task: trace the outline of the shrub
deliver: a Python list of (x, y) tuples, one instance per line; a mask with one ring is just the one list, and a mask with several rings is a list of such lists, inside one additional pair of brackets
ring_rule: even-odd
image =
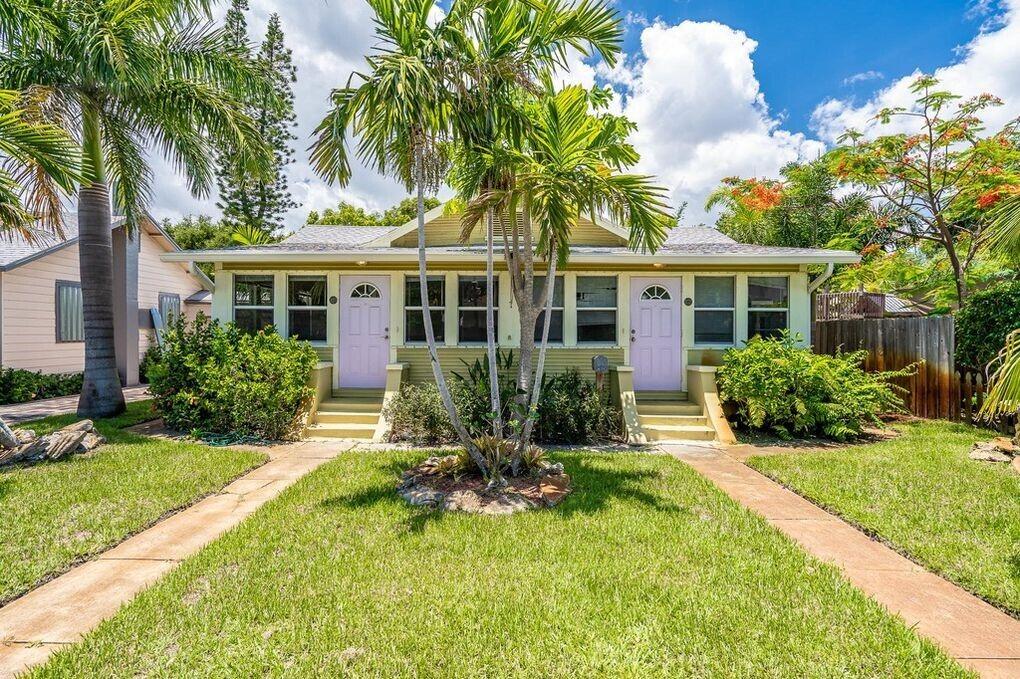
[(798, 346), (796, 340), (787, 333), (780, 337), (769, 339), (753, 338), (744, 347), (727, 351), (718, 374), (718, 382), (721, 399), (735, 404), (740, 424), (756, 429), (769, 430), (785, 438), (795, 435), (821, 435), (841, 441), (860, 434), (867, 423), (877, 423), (878, 414), (902, 409), (902, 404), (889, 378), (911, 373), (912, 368), (895, 373), (867, 373), (860, 368), (867, 352), (863, 351), (832, 356), (814, 353), (808, 348)]
[(955, 323), (956, 348), (955, 358), (958, 365), (981, 370), (994, 358), (1003, 347), (1008, 333), (1020, 327), (1020, 280), (998, 285), (970, 296), (956, 314)]
[(190, 325), (182, 317), (165, 329), (163, 346), (152, 357), (148, 371), (156, 408), (170, 427), (183, 431), (198, 430), (249, 435), (276, 440), (293, 438), (300, 434), (306, 409), (313, 392), (306, 382), (317, 361), (315, 350), (306, 342), (283, 338), (270, 330), (251, 335), (240, 332), (232, 325), (223, 326), (201, 315)]
[(57, 374), (46, 374), (21, 369), (0, 367), (0, 404), (10, 404), (80, 393), (83, 381), (83, 373)]
[(538, 407), (538, 419), (536, 423), (536, 440), (543, 443), (584, 444), (619, 438), (621, 426), (620, 412), (610, 404), (608, 388), (600, 393), (593, 381), (584, 378), (575, 367), (559, 374), (544, 376)]
[(387, 420), (391, 425), (390, 435), (392, 440), (406, 441), (419, 445), (433, 445), (449, 443), (457, 439), (441, 400), (437, 385), (430, 383), (420, 385), (406, 384), (402, 386), (399, 393), (389, 401), (384, 410)]

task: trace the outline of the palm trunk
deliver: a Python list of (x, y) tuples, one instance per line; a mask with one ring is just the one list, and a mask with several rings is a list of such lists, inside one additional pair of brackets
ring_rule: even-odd
[(522, 219), (523, 230), (522, 237), (523, 242), (519, 250), (519, 260), (524, 267), (519, 287), (515, 292), (521, 319), (520, 356), (517, 379), (517, 392), (515, 398), (518, 417), (526, 419), (528, 415), (527, 407), (532, 367), (532, 358), (534, 350), (534, 327), (537, 316), (534, 312), (534, 260), (531, 209), (530, 199), (526, 196), (524, 201)]
[(83, 152), (85, 163), (90, 165), (92, 181), (81, 186), (78, 197), (78, 213), (80, 277), (83, 301), (85, 350), (84, 379), (77, 412), (80, 417), (108, 417), (124, 412), (125, 402), (116, 364), (113, 299), (113, 267), (111, 227), (112, 217), (101, 142), (100, 124), (96, 110), (86, 107), (83, 113)]
[(427, 265), (425, 235), (425, 218), (422, 156), (418, 150), (415, 157), (415, 179), (417, 187), (418, 247), (419, 274), (424, 330), (432, 370), (442, 401), (457, 435), (484, 476), (488, 476), (489, 471), (483, 457), (460, 420), (439, 361), (431, 315), (427, 284)]
[(538, 360), (529, 400), (528, 410), (529, 416), (525, 423), (517, 449), (518, 458), (527, 448), (530, 443), (535, 421), (537, 417), (537, 408), (540, 396), (552, 313), (552, 304), (554, 296), (557, 261), (555, 250), (555, 243), (550, 243), (548, 256), (549, 260), (545, 284), (544, 314), (542, 335)]
[(0, 418), (0, 450), (14, 448), (19, 445), (19, 441), (14, 433), (2, 418)]
[(487, 216), (487, 270), (486, 274), (487, 292), (486, 322), (487, 328), (487, 346), (490, 388), (490, 397), (492, 416), (493, 435), (498, 438), (503, 438), (503, 427), (502, 418), (495, 331), (495, 318), (493, 292), (494, 285), (493, 262), (493, 213), (490, 209)]

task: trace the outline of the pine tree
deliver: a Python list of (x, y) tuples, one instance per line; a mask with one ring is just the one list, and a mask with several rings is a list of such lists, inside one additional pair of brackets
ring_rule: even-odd
[[(293, 84), (296, 80), (296, 69), (293, 64), (291, 50), (285, 46), (279, 15), (274, 13), (269, 19), (266, 35), (255, 58), (264, 68), (277, 94), (277, 101), (266, 100), (250, 102), (247, 112), (257, 123), (263, 137), (274, 150), (275, 165), (272, 172), (264, 178), (252, 176), (241, 164), (235, 150), (230, 148), (221, 149), (218, 161), (217, 180), (220, 199), (216, 206), (222, 211), (223, 221), (235, 230), (244, 227), (256, 228), (272, 233), (282, 226), (284, 213), (297, 206), (290, 196), (285, 167), (294, 161), (291, 142), (297, 138), (292, 131), (295, 126)], [(234, 48), (251, 58), (245, 14), (248, 8), (247, 0), (233, 0), (226, 18), (226, 26), (234, 40)]]

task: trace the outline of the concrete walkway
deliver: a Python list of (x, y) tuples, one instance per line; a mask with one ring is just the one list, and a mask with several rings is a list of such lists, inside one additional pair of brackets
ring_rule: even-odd
[[(79, 396), (75, 395), (51, 398), (23, 403), (0, 406), (0, 417), (10, 425), (54, 415), (68, 414), (76, 412)], [(143, 400), (149, 397), (146, 384), (122, 389), (127, 403)]]
[(188, 508), (135, 535), (94, 559), (90, 560), (19, 598), (0, 609), (0, 677), (11, 677), (31, 666), (44, 662), (55, 649), (76, 641), (185, 559), (233, 527), (307, 473), (355, 446), (355, 442), (305, 442), (269, 448), (270, 461)]
[[(767, 521), (795, 540), (812, 556), (840, 567), (850, 582), (904, 620), (908, 626), (937, 643), (962, 664), (985, 677), (1020, 678), (1020, 621), (916, 564), (850, 525), (745, 465), (726, 450), (700, 446), (662, 445), (662, 449), (691, 466), (742, 505), (764, 516)], [(733, 453), (746, 460), (746, 449)]]

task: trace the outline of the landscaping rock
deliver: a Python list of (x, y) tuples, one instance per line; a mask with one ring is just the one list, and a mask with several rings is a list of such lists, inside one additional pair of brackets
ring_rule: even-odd
[(1020, 475), (1020, 457), (1014, 457), (1011, 463), (1012, 469)]
[(537, 469), (538, 476), (543, 477), (547, 476), (560, 475), (564, 474), (564, 468), (562, 463), (556, 463), (542, 462)]
[(571, 491), (570, 484), (570, 477), (565, 474), (560, 474), (562, 475), (546, 477), (541, 480), (539, 484), (539, 489), (546, 504), (551, 507), (557, 504)]
[(442, 505), (446, 497), (444, 493), (417, 484), (413, 484), (399, 490), (400, 495), (410, 504), (416, 506), (438, 507)]
[(470, 513), (499, 516), (503, 516), (535, 508), (535, 504), (522, 495), (515, 493), (501, 493), (490, 495), (483, 494), (473, 490), (456, 490), (447, 495), (443, 508), (449, 511), (462, 511)]
[(58, 431), (63, 432), (74, 432), (79, 431), (90, 432), (94, 430), (94, 424), (92, 420), (84, 419), (62, 428)]
[(973, 448), (969, 455), (970, 459), (987, 462), (1004, 463), (1010, 463), (1011, 457), (998, 449), (994, 441), (991, 442), (981, 442), (975, 443)]
[(20, 445), (32, 442), (38, 438), (37, 434), (34, 430), (24, 429), (18, 429), (13, 432)]
[(58, 460), (67, 455), (78, 451), (83, 439), (91, 432), (79, 429), (73, 430), (62, 429), (43, 438), (47, 441), (46, 457), (52, 460)]
[(80, 444), (80, 452), (88, 452), (93, 450), (101, 445), (105, 444), (107, 440), (104, 436), (94, 431), (86, 433)]
[(105, 438), (95, 430), (92, 420), (82, 420), (52, 433), (40, 437), (32, 430), (12, 430), (12, 437), (17, 443), (17, 447), (0, 449), (0, 465), (36, 461), (44, 459), (59, 460), (69, 455), (93, 450), (106, 442)]

